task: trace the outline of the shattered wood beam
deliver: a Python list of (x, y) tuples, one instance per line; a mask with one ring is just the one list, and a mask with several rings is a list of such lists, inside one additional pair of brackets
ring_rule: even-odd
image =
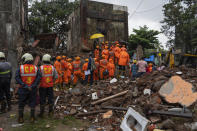
[(125, 91), (114, 95), (113, 95), (99, 100), (91, 103), (93, 105), (94, 105), (104, 102), (113, 98), (121, 96), (127, 94), (128, 90)]
[(77, 117), (81, 117), (86, 116), (95, 115), (99, 113), (104, 113), (108, 111), (106, 110), (100, 110), (98, 111), (94, 111), (85, 113), (81, 113), (77, 114)]

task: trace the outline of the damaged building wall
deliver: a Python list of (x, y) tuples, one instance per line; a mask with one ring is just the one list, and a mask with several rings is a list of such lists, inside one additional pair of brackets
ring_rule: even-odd
[(126, 41), (128, 40), (128, 10), (126, 6), (113, 5), (111, 4), (104, 3), (93, 1), (86, 0), (82, 0), (80, 6), (80, 11), (78, 8), (70, 17), (70, 25), (71, 23), (69, 34), (68, 48), (66, 49), (70, 52), (74, 52), (82, 50), (89, 50), (93, 48), (94, 42), (93, 40), (90, 40), (90, 36), (96, 33), (101, 33), (105, 36), (104, 40), (113, 41), (121, 40)]
[(0, 0), (0, 41), (1, 51), (3, 51), (6, 53), (9, 63), (10, 61), (13, 67), (13, 75), (14, 77), (14, 73), (18, 65), (17, 62), (17, 56), (18, 50), (17, 52), (18, 47), (22, 47), (23, 41), (24, 43), (24, 38), (22, 32), (22, 30), (25, 30), (27, 25), (26, 20), (25, 20), (27, 15), (25, 14), (27, 13), (24, 7), (27, 7), (28, 2), (26, 1), (28, 0)]

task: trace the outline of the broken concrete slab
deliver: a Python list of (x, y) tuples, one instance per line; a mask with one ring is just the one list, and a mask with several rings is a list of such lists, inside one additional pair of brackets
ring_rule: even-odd
[(121, 126), (120, 126), (123, 131), (145, 131), (147, 130), (147, 126), (149, 122), (149, 120), (148, 120), (142, 116), (140, 114), (130, 107), (129, 108), (121, 124)]
[(178, 103), (182, 105), (187, 107), (193, 104), (197, 99), (197, 93), (194, 93), (192, 89), (193, 88), (192, 84), (185, 81), (180, 77), (178, 76), (172, 76), (169, 81), (164, 84), (159, 91), (159, 94), (163, 97), (164, 97), (167, 102), (172, 103)]

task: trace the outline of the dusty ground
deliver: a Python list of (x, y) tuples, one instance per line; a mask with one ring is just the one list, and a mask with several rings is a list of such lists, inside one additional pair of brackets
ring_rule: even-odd
[[(62, 120), (55, 118), (50, 118), (46, 115), (43, 119), (36, 117), (36, 122), (33, 124), (29, 122), (29, 109), (26, 105), (25, 117), (24, 115), (25, 122), (24, 125), (23, 125), (19, 127), (12, 127), (13, 125), (18, 124), (17, 121), (17, 105), (14, 105), (11, 111), (4, 114), (0, 114), (0, 128), (3, 128), (3, 131), (69, 131), (81, 129), (88, 127), (88, 122), (83, 122), (85, 121), (78, 120), (72, 117), (66, 117)], [(35, 114), (38, 114), (39, 109), (37, 109), (37, 113)]]

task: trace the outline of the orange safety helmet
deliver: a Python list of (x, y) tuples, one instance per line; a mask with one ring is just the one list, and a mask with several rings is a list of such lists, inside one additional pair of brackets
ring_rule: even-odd
[(153, 66), (153, 64), (151, 63), (147, 64), (150, 66)]
[(108, 46), (105, 46), (105, 49), (108, 49)]
[(66, 59), (66, 56), (63, 55), (62, 58), (65, 59)]
[(73, 60), (70, 58), (67, 59), (68, 63), (69, 62)]
[(88, 62), (89, 60), (90, 59), (85, 59), (85, 62)]
[(80, 60), (80, 57), (78, 56), (74, 58), (76, 59), (74, 60)]
[(56, 60), (60, 60), (61, 58), (61, 56), (57, 56), (56, 59)]

